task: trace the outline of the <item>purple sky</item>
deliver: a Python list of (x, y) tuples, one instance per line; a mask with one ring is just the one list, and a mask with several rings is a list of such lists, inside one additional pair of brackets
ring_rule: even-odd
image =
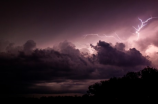
[(26, 0), (22, 1), (18, 0), (10, 1), (12, 0), (7, 0), (0, 3), (0, 61), (1, 79), (3, 79), (1, 83), (2, 88), (8, 88), (2, 92), (6, 93), (53, 94), (68, 94), (72, 93), (81, 94), (86, 93), (88, 86), (98, 81), (108, 79), (115, 76), (118, 77), (122, 76), (130, 71), (139, 71), (148, 65), (157, 68), (158, 54), (158, 18), (153, 18), (147, 22), (145, 26), (139, 31), (139, 39), (134, 27), (138, 28), (138, 25), (141, 26), (141, 22), (138, 18), (142, 19), (144, 21), (152, 17), (158, 17), (158, 0), (80, 0), (52, 0), (48, 1), (30, 0)]

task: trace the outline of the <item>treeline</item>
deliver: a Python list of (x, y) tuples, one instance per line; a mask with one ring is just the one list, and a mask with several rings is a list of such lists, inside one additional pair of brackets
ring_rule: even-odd
[(101, 81), (92, 85), (89, 86), (88, 89), (87, 93), (82, 96), (58, 96), (54, 97), (52, 96), (48, 97), (34, 98), (23, 98), (25, 97), (17, 98), (9, 98), (13, 101), (22, 101), (26, 103), (27, 102), (40, 102), (38, 103), (44, 102), (42, 103), (51, 102), (69, 102), (70, 104), (73, 103), (80, 103), (87, 102), (85, 103), (102, 102), (100, 101), (109, 102), (114, 102), (137, 101), (145, 102), (149, 101), (149, 102), (153, 101), (157, 101), (158, 95), (158, 70), (154, 68), (150, 67), (147, 67), (142, 70), (138, 72), (130, 72), (125, 75), (124, 76), (119, 78), (113, 77), (106, 81)]
[(154, 68), (150, 67), (147, 67), (142, 70), (138, 72), (130, 72), (123, 76), (124, 77), (118, 78), (114, 77), (109, 79), (108, 81), (102, 81), (94, 84), (90, 86), (89, 87), (87, 92), (88, 93), (83, 96), (88, 97), (101, 98), (109, 100), (122, 100), (126, 99), (131, 100), (156, 100), (158, 97), (158, 70)]

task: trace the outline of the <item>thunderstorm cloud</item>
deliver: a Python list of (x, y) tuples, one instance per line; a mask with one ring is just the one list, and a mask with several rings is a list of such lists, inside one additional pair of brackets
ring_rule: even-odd
[[(150, 65), (151, 63), (147, 58), (142, 55), (139, 51), (134, 48), (133, 49), (125, 50), (125, 44), (121, 43), (117, 43), (116, 45), (112, 46), (112, 44), (103, 41), (99, 41), (96, 46), (90, 45), (96, 52), (96, 54), (90, 54), (86, 56), (78, 49), (77, 49), (73, 43), (66, 41), (60, 43), (52, 48), (41, 49), (35, 48), (36, 44), (33, 40), (29, 40), (22, 46), (14, 46), (14, 44), (10, 44), (6, 47), (6, 51), (0, 53), (0, 58), (1, 74), (0, 72), (1, 80), (1, 92), (6, 93), (36, 93), (34, 92), (48, 93), (50, 90), (50, 93), (58, 93), (63, 92), (71, 90), (70, 92), (83, 92), (88, 85), (82, 84), (88, 80), (95, 82), (95, 80), (103, 79), (107, 79), (114, 76), (118, 77), (123, 75), (129, 71), (137, 71), (147, 65)], [(75, 84), (73, 83), (78, 83), (81, 88), (75, 89)], [(47, 88), (48, 86), (48, 91), (43, 89)], [(66, 87), (65, 85), (70, 84)], [(60, 84), (64, 82), (65, 84)]]

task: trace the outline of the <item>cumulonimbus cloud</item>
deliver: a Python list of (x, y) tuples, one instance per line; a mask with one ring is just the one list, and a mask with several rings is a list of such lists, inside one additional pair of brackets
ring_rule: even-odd
[[(115, 76), (120, 76), (125, 74), (126, 72), (134, 70), (142, 70), (138, 68), (143, 66), (150, 65), (150, 61), (145, 58), (139, 51), (134, 48), (129, 50), (125, 50), (125, 45), (122, 43), (117, 43), (114, 47), (110, 44), (100, 40), (96, 46), (90, 45), (95, 49), (97, 53), (88, 57), (84, 57), (84, 56), (79, 50), (74, 47), (76, 46), (67, 41), (62, 42), (57, 46), (53, 48), (45, 49), (35, 49), (36, 43), (33, 41), (27, 41), (16, 53), (8, 52), (8, 51), (0, 53), (0, 67), (1, 65), (0, 72), (1, 70), (0, 77), (1, 81), (0, 86), (1, 86), (0, 90), (4, 93), (27, 93), (33, 90), (28, 90), (39, 86), (34, 86), (38, 83), (48, 83), (53, 82), (57, 83), (62, 81), (63, 82), (70, 80), (78, 80), (82, 81), (90, 79), (106, 79)], [(17, 47), (12, 47), (7, 49), (17, 50)], [(27, 52), (29, 51), (29, 54), (25, 53)], [(74, 85), (70, 83), (70, 85)]]
[(139, 51), (134, 48), (130, 49), (126, 51), (125, 50), (125, 45), (122, 43), (118, 43), (114, 46), (116, 47), (112, 47), (110, 44), (103, 41), (99, 41), (97, 45), (98, 46), (91, 46), (97, 51), (97, 55), (98, 61), (102, 64), (108, 65), (121, 66), (129, 66), (146, 65), (150, 65), (150, 61), (145, 58)]

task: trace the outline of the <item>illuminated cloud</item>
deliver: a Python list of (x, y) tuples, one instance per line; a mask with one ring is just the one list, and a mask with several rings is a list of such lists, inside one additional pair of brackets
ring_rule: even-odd
[[(127, 50), (128, 51), (124, 51), (125, 45), (121, 43), (118, 43), (116, 44), (117, 48), (113, 48), (110, 44), (102, 41), (99, 41), (97, 45), (98, 46), (92, 46), (98, 52), (96, 57), (97, 57), (100, 63), (103, 64), (107, 65), (122, 66), (130, 66), (145, 65), (150, 65), (150, 62), (137, 50), (135, 48)], [(120, 49), (121, 47), (121, 51)]]
[[(24, 50), (16, 51), (18, 53), (14, 53), (6, 52), (0, 53), (0, 65), (2, 68), (0, 77), (1, 76), (2, 81), (1, 84), (1, 89), (3, 89), (3, 93), (32, 93), (40, 89), (39, 93), (40, 92), (47, 93), (49, 90), (44, 91), (45, 88), (47, 88), (49, 83), (55, 83), (50, 86), (60, 85), (62, 87), (66, 86), (58, 83), (69, 83), (69, 87), (65, 87), (65, 91), (67, 90), (71, 92), (75, 92), (73, 81), (77, 80), (81, 83), (82, 81), (88, 80), (107, 79), (114, 76), (121, 76), (129, 71), (133, 71), (142, 70), (140, 69), (147, 65), (150, 65), (150, 61), (148, 60), (136, 49), (124, 50), (125, 46), (123, 43), (117, 43), (114, 47), (113, 45), (100, 40), (96, 46), (90, 45), (95, 49), (97, 53), (95, 54), (89, 55), (89, 57), (84, 57), (84, 55), (77, 49), (73, 43), (66, 41), (62, 42), (58, 45), (53, 48), (41, 49), (36, 49), (32, 50), (36, 44), (34, 41), (28, 41), (23, 45)], [(76, 91), (80, 91), (89, 85), (84, 85), (82, 83), (81, 88), (76, 89)], [(27, 49), (32, 53), (27, 54), (25, 49)], [(71, 79), (72, 83), (66, 81)], [(57, 89), (60, 90), (64, 92), (62, 88)], [(44, 86), (43, 82), (45, 82), (46, 86)], [(10, 86), (14, 83), (14, 87)], [(68, 90), (71, 86), (72, 89)], [(8, 86), (7, 89), (4, 87)], [(53, 92), (56, 93), (57, 90)], [(50, 91), (54, 91), (50, 89)]]

